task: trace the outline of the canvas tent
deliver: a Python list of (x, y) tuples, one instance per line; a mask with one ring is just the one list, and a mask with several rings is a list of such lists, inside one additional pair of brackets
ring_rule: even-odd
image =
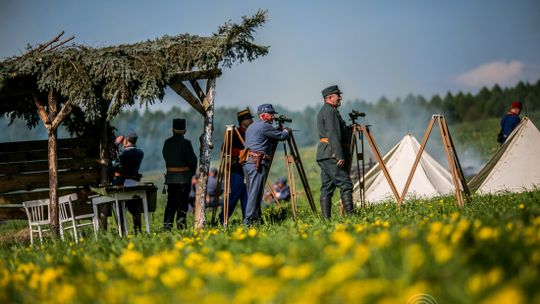
[(492, 158), (485, 166), (468, 184), (471, 191), (483, 194), (507, 191), (514, 192), (520, 192), (540, 187), (540, 132), (528, 117), (524, 117), (521, 122), (514, 130)]
[[(450, 172), (442, 166), (425, 151), (421, 158), (408, 192), (407, 197), (430, 197), (447, 194), (451, 193), (454, 189)], [(408, 134), (383, 157), (385, 163), (399, 193), (403, 190), (409, 174), (421, 144), (412, 135)], [(379, 203), (384, 201), (393, 199), (392, 191), (379, 165), (376, 165), (366, 173), (365, 181), (365, 200), (369, 203)], [(358, 201), (359, 183), (355, 183), (353, 198)]]

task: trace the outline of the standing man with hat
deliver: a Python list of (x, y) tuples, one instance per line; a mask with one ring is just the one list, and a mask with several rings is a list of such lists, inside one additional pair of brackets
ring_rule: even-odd
[(170, 231), (173, 227), (173, 223), (176, 215), (176, 225), (178, 229), (182, 229), (186, 228), (186, 220), (189, 203), (189, 195), (191, 188), (191, 181), (192, 177), (195, 173), (197, 165), (197, 159), (194, 153), (192, 145), (190, 141), (184, 138), (186, 131), (186, 123), (185, 119), (173, 119), (173, 136), (167, 139), (164, 144), (162, 152), (166, 164), (167, 170), (165, 177), (165, 182), (168, 188), (168, 194), (164, 217), (164, 228)]
[(522, 102), (512, 102), (511, 106), (509, 110), (506, 115), (502, 118), (500, 123), (501, 129), (497, 139), (499, 143), (503, 144), (515, 128), (519, 125), (520, 121), (520, 117), (519, 117), (522, 107)]
[(280, 130), (272, 125), (276, 112), (271, 104), (263, 104), (258, 107), (259, 120), (251, 124), (246, 131), (246, 140), (245, 145), (249, 150), (249, 155), (244, 167), (244, 171), (247, 181), (247, 201), (245, 215), (243, 222), (247, 226), (251, 226), (260, 220), (261, 212), (260, 206), (262, 199), (264, 187), (269, 170), (269, 165), (273, 157), (274, 148), (278, 141), (282, 141), (288, 139), (292, 129), (287, 128)]
[[(112, 184), (116, 186), (123, 186), (128, 180), (139, 182), (143, 176), (139, 172), (139, 170), (144, 154), (142, 150), (136, 147), (136, 144), (138, 137), (135, 132), (129, 132), (125, 135), (121, 135), (116, 138), (115, 142), (118, 147), (123, 146), (123, 150), (118, 156), (118, 161), (114, 167), (114, 176)], [(126, 200), (126, 205), (128, 210), (132, 215), (133, 219), (134, 229), (136, 232), (140, 232), (142, 227), (141, 213), (142, 211), (142, 200), (139, 199)], [(123, 212), (119, 214), (120, 222), (124, 222), (123, 216)], [(125, 230), (123, 226), (121, 230)]]
[[(236, 129), (238, 132), (233, 132), (232, 147), (232, 159), (230, 181), (230, 189), (229, 200), (228, 217), (231, 217), (237, 204), (238, 200), (240, 200), (242, 215), (242, 219), (244, 219), (247, 200), (247, 189), (244, 180), (244, 172), (241, 164), (240, 163), (240, 153), (244, 148), (245, 134), (247, 129), (253, 122), (253, 116), (252, 116), (249, 108), (244, 109), (244, 110), (237, 112), (237, 118), (239, 125)], [(224, 221), (224, 212), (222, 208), (220, 215), (219, 216), (222, 224)]]
[(320, 200), (321, 210), (323, 218), (328, 219), (331, 217), (331, 207), (333, 194), (336, 187), (340, 188), (341, 199), (346, 214), (351, 214), (353, 210), (352, 192), (353, 188), (348, 170), (349, 166), (347, 165), (350, 160), (349, 149), (348, 149), (350, 137), (349, 131), (338, 110), (342, 99), (340, 90), (337, 85), (333, 85), (322, 90), (322, 95), (324, 99), (324, 104), (317, 116), (317, 123), (320, 141), (317, 147), (316, 159), (321, 169), (321, 189)]

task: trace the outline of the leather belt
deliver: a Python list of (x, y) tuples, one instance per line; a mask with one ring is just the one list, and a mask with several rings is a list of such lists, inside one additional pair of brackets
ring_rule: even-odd
[[(320, 141), (322, 143), (330, 144), (329, 143), (329, 139), (327, 138), (320, 138), (319, 142)], [(350, 147), (350, 144), (345, 143), (341, 143), (341, 146), (344, 147)]]
[(189, 167), (185, 166), (183, 167), (167, 167), (167, 173), (180, 173), (187, 172), (191, 169)]

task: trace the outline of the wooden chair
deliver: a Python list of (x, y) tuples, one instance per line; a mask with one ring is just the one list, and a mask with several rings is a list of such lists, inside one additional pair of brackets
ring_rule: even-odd
[[(71, 194), (59, 197), (58, 201), (59, 203), (59, 216), (60, 234), (63, 241), (64, 239), (64, 230), (71, 230), (73, 234), (76, 243), (78, 243), (78, 237), (79, 237), (77, 229), (83, 227), (92, 225), (94, 231), (94, 235), (97, 239), (97, 229), (93, 213), (77, 215), (74, 213), (73, 208), (72, 202), (77, 200), (77, 193)], [(80, 222), (88, 220), (91, 222)]]
[(40, 241), (42, 243), (43, 236), (43, 232), (50, 230), (50, 220), (49, 216), (50, 212), (50, 206), (49, 199), (43, 199), (39, 200), (26, 201), (22, 203), (25, 210), (28, 219), (29, 227), (29, 231), (31, 243), (33, 246), (33, 234), (38, 233)]

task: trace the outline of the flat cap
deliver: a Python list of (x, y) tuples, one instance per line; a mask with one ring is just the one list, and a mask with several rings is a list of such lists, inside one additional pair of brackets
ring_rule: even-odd
[(332, 85), (322, 90), (322, 94), (323, 98), (324, 98), (329, 95), (334, 94), (338, 94), (338, 95), (342, 94), (342, 93), (337, 85)]

